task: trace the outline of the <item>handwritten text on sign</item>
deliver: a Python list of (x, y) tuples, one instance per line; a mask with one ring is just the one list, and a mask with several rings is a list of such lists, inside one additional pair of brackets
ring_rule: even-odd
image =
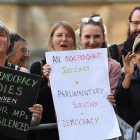
[(51, 70), (50, 79), (52, 92), (58, 121), (59, 134), (61, 140), (78, 140), (76, 139), (85, 140), (88, 138), (88, 140), (93, 140), (110, 139), (115, 137), (120, 136), (120, 132), (116, 118), (111, 104), (107, 101), (106, 97), (110, 92), (110, 88), (108, 76), (108, 66), (107, 49), (94, 49), (92, 50), (69, 51), (59, 52), (46, 52), (46, 60), (48, 64), (50, 64)]
[(6, 135), (7, 136), (14, 137), (20, 139), (27, 139), (29, 127), (30, 127), (31, 117), (31, 112), (29, 112), (28, 108), (33, 106), (33, 104), (35, 104), (38, 92), (39, 87), (40, 85), (41, 77), (29, 74), (14, 70), (6, 68), (0, 67), (0, 134)]

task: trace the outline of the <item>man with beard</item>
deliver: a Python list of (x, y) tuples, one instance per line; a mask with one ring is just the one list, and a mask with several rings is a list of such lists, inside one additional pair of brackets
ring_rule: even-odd
[(140, 33), (140, 6), (138, 6), (134, 8), (130, 14), (129, 19), (129, 26), (127, 34), (127, 40), (124, 42), (117, 45), (115, 44), (111, 46), (110, 47), (110, 51), (111, 57), (117, 61), (121, 64), (121, 68), (122, 66), (123, 68), (122, 55), (126, 56), (128, 53), (129, 52), (133, 53), (132, 52), (132, 47), (135, 39)]
[[(130, 14), (129, 19), (129, 26), (127, 34), (127, 40), (122, 43), (118, 44), (119, 45), (113, 44), (115, 45), (110, 46), (110, 51), (111, 57), (120, 63), (122, 68), (122, 72), (124, 72), (125, 71), (123, 67), (122, 54), (125, 58), (126, 56), (129, 52), (132, 53), (132, 50), (133, 44), (137, 36), (137, 39), (140, 38), (140, 10), (140, 6), (138, 6), (134, 8)], [(119, 105), (117, 105), (117, 111), (119, 116), (120, 116), (123, 120), (125, 115), (126, 109), (126, 107), (125, 109), (119, 101)]]

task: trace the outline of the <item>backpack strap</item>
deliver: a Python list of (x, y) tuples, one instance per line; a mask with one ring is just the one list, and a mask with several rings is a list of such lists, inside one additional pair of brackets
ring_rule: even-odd
[(120, 60), (122, 55), (122, 52), (124, 51), (122, 51), (124, 47), (124, 43), (124, 42), (117, 45), (118, 49), (118, 60)]

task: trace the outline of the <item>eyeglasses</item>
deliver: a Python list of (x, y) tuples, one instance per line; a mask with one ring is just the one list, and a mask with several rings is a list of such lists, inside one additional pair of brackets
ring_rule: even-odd
[(29, 50), (25, 49), (21, 49), (20, 51), (24, 56), (27, 52), (29, 55)]
[(84, 23), (88, 23), (91, 19), (93, 22), (97, 22), (102, 23), (101, 17), (97, 16), (95, 17), (85, 17), (81, 18), (81, 21)]
[(29, 50), (25, 49), (20, 49), (19, 52), (23, 55), (25, 55), (27, 52), (29, 55)]
[(130, 21), (132, 25), (132, 26), (137, 27), (140, 25), (140, 22), (136, 21)]

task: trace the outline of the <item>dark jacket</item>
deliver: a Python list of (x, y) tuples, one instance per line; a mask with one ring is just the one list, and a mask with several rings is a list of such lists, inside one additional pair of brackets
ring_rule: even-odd
[(137, 69), (132, 76), (131, 79), (130, 85), (128, 89), (124, 89), (122, 86), (122, 83), (125, 77), (125, 73), (122, 73), (121, 78), (119, 80), (115, 95), (115, 98), (117, 107), (123, 107), (125, 108), (124, 117), (123, 119), (130, 125), (133, 127), (140, 119), (140, 84), (139, 69)]
[[(4, 67), (11, 68), (11, 69), (15, 69), (15, 65), (11, 63), (9, 63), (7, 59), (6, 59)], [(20, 70), (22, 68), (18, 67), (17, 66), (17, 70)]]
[[(118, 46), (119, 45), (115, 44), (109, 47), (110, 51), (111, 58), (114, 59), (121, 64), (121, 67), (123, 67), (122, 56), (120, 56), (118, 48)], [(130, 46), (128, 40), (124, 41), (126, 42), (120, 43), (123, 44), (122, 50), (121, 51), (121, 55), (122, 55), (126, 56), (128, 53), (129, 52), (133, 53), (132, 52), (132, 46)]]
[[(2, 135), (0, 133), (0, 140), (18, 140), (20, 139), (13, 138), (8, 136)], [(11, 68), (11, 69), (15, 69), (15, 65), (8, 62), (8, 60), (6, 59), (4, 67)], [(18, 70), (20, 70), (20, 67), (18, 67)]]
[[(48, 82), (47, 78), (44, 77), (42, 80), (37, 101), (37, 103), (42, 105), (43, 106), (43, 110), (41, 123), (43, 124), (46, 123), (56, 123), (55, 111), (54, 106), (52, 95), (51, 89), (52, 88), (48, 87)], [(41, 137), (43, 137), (40, 139), (47, 140), (49, 136), (50, 138), (51, 139), (55, 138), (55, 140), (59, 139), (58, 138), (58, 130), (56, 129), (49, 129), (51, 130), (46, 129), (48, 130), (43, 130), (39, 133), (41, 133)], [(43, 76), (41, 74), (41, 66), (39, 61), (34, 63), (33, 63), (30, 69), (30, 72), (33, 74), (39, 75)], [(46, 60), (44, 59), (40, 61), (43, 63), (44, 66), (46, 64)]]

